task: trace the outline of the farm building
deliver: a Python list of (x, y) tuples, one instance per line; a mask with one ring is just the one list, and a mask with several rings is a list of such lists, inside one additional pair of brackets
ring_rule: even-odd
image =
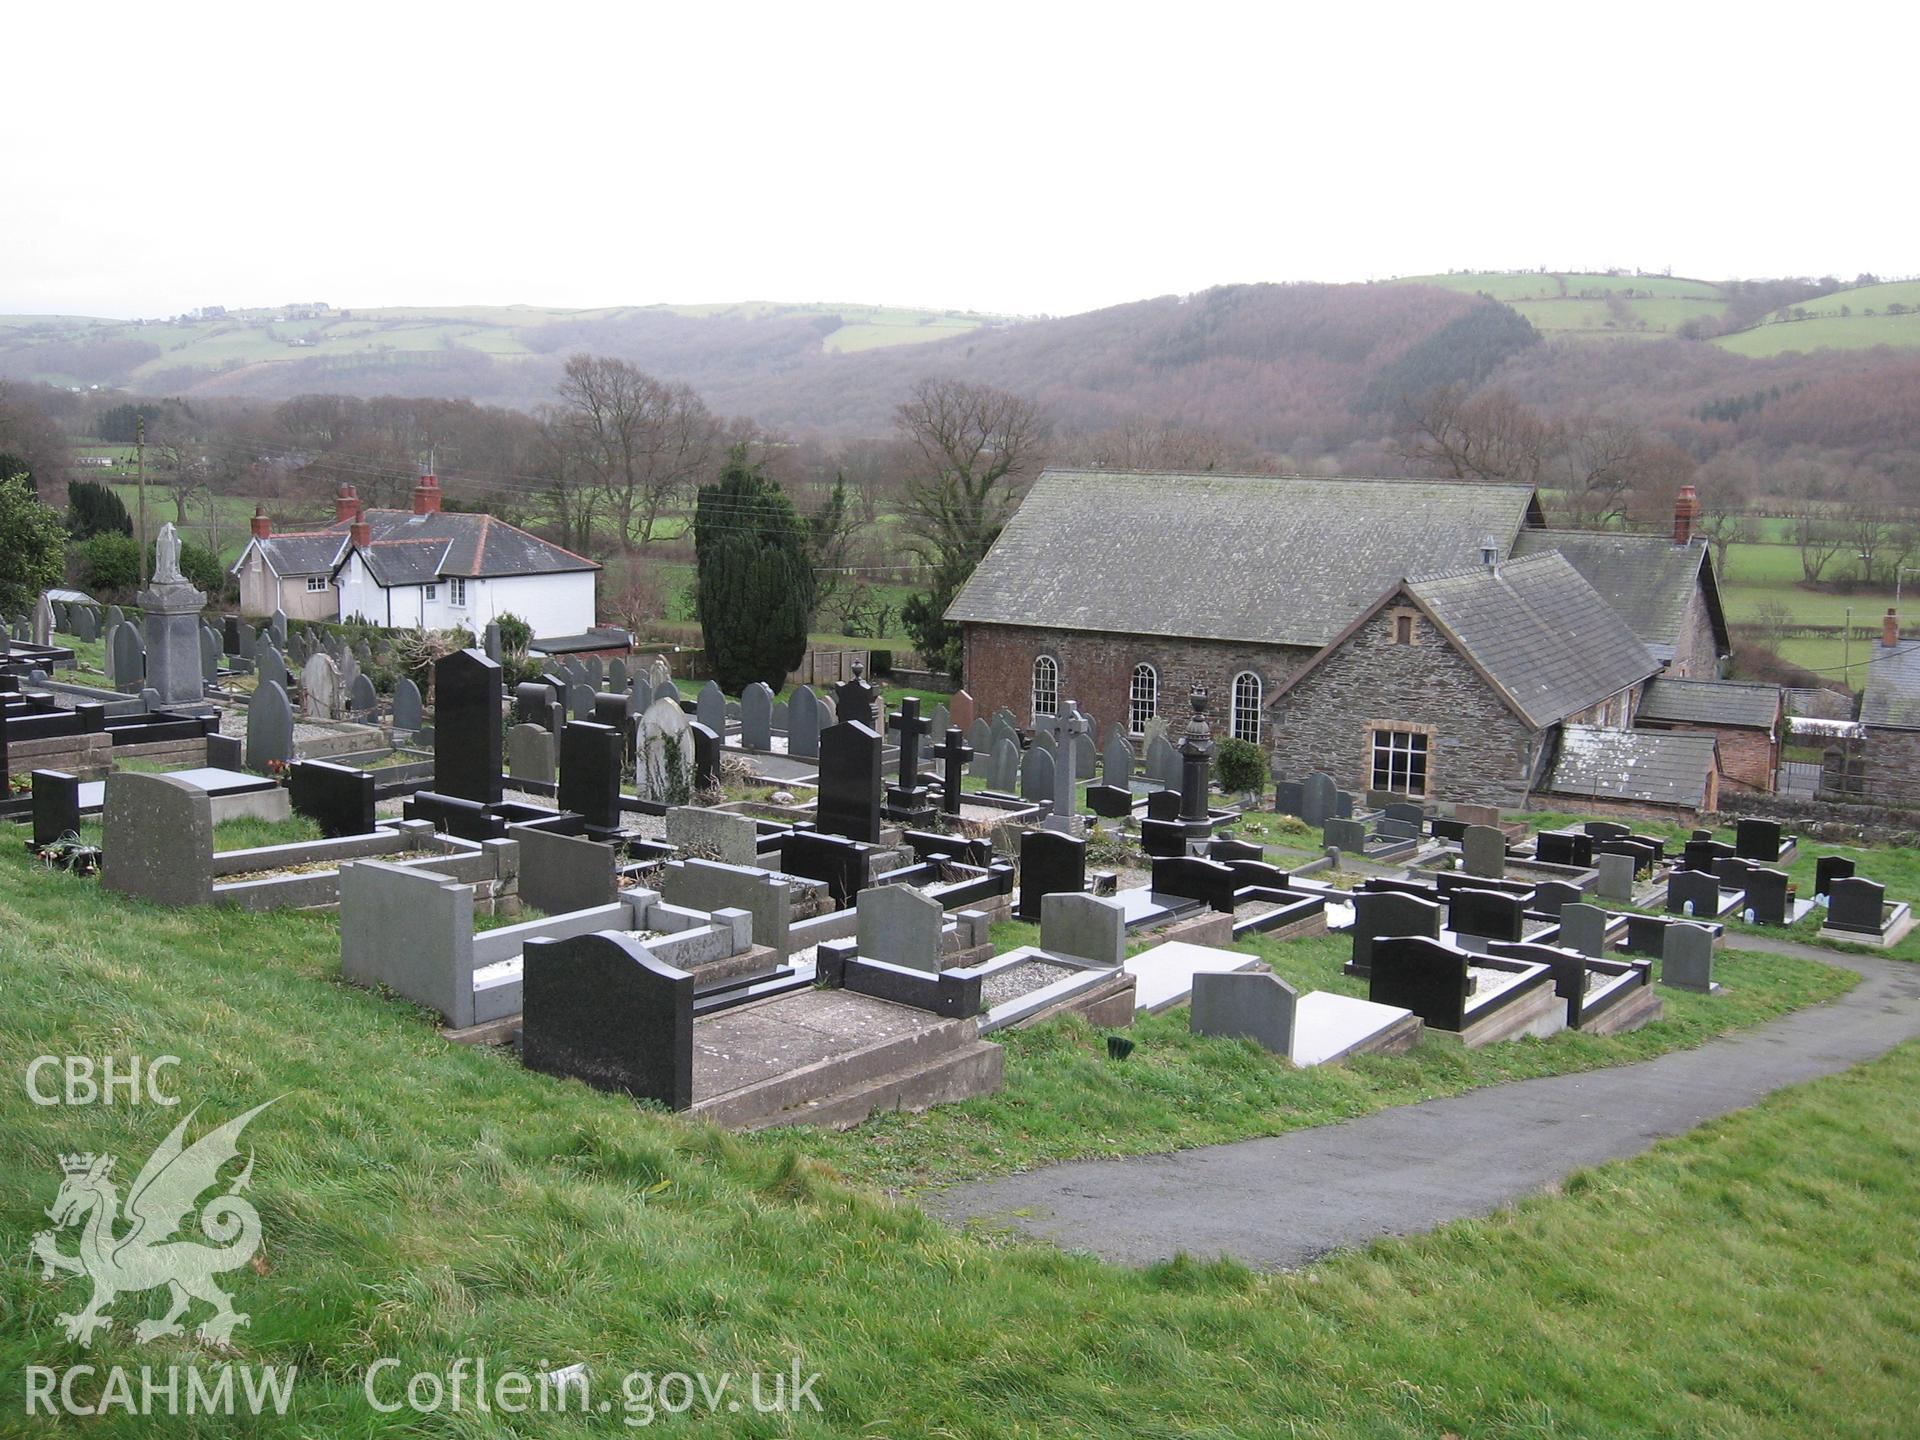
[[(1847, 760), (1849, 798), (1861, 798), (1877, 804), (1906, 807), (1920, 805), (1920, 640), (1908, 641), (1901, 637), (1897, 612), (1890, 608), (1884, 617), (1881, 638), (1870, 653), (1860, 712), (1861, 734)], [(1830, 762), (1828, 787), (1832, 789), (1834, 765)]]
[(359, 618), (390, 627), (467, 628), (476, 634), (503, 613), (526, 619), (537, 636), (578, 634), (589, 630), (595, 621), (595, 589), (599, 565), (487, 514), (443, 512), (437, 478), (424, 473), (414, 490), (411, 510), (365, 508), (349, 485), (340, 487), (334, 523), (322, 530), (274, 535), (264, 513), (256, 513), (252, 537), (232, 568), (240, 580), (242, 613), (267, 616), (277, 607), (293, 618), (329, 620)]
[(1775, 789), (1784, 721), (1783, 691), (1772, 684), (1678, 679), (1664, 674), (1649, 683), (1636, 716), (1636, 725), (1642, 728), (1712, 734), (1718, 742), (1723, 782), (1742, 790), (1769, 794)]

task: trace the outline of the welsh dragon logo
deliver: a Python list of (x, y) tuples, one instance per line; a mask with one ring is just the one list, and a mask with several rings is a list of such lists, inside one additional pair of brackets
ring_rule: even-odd
[[(140, 1342), (184, 1333), (180, 1320), (195, 1298), (216, 1307), (195, 1330), (201, 1339), (225, 1345), (235, 1327), (249, 1322), (249, 1315), (234, 1312), (231, 1297), (214, 1283), (214, 1276), (246, 1265), (259, 1246), (262, 1231), (256, 1207), (241, 1195), (251, 1180), (253, 1155), (224, 1192), (211, 1198), (199, 1212), (199, 1228), (214, 1244), (173, 1238), (204, 1192), (216, 1183), (221, 1166), (238, 1156), (237, 1140), (247, 1124), (273, 1101), (241, 1114), (187, 1147), (182, 1139), (197, 1109), (185, 1116), (145, 1163), (127, 1195), (124, 1218), (113, 1177), (114, 1155), (73, 1154), (60, 1156), (64, 1178), (53, 1205), (45, 1213), (55, 1226), (34, 1235), (31, 1252), (50, 1279), (61, 1273), (87, 1276), (95, 1287), (86, 1308), (58, 1316), (69, 1339), (87, 1345), (95, 1332), (114, 1323), (106, 1312), (120, 1295), (168, 1286), (172, 1302), (164, 1318), (143, 1320), (135, 1329)], [(57, 1230), (82, 1223), (77, 1253), (69, 1255), (56, 1248)]]

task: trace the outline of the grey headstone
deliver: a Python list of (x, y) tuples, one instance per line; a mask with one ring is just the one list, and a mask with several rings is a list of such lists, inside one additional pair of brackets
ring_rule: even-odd
[(555, 782), (557, 762), (557, 738), (546, 727), (530, 724), (520, 724), (510, 728), (507, 735), (507, 748), (509, 772), (514, 779), (551, 784)]
[(410, 732), (419, 730), (423, 722), (423, 701), (418, 687), (411, 677), (402, 677), (396, 681), (393, 696), (393, 722), (396, 729)]
[(36, 601), (31, 624), (31, 643), (41, 646), (50, 646), (54, 627), (54, 612), (50, 598), (46, 592), (41, 592)]
[(1330, 847), (1336, 847), (1346, 854), (1358, 856), (1364, 854), (1367, 835), (1366, 827), (1362, 822), (1346, 819), (1329, 818), (1323, 826), (1323, 843)]
[(798, 758), (817, 759), (819, 754), (819, 739), (821, 728), (821, 713), (816, 693), (808, 686), (803, 684), (795, 688), (789, 705), (787, 723), (788, 755)]
[(952, 723), (949, 707), (945, 703), (936, 702), (931, 713), (931, 723), (929, 733), (935, 736), (944, 736), (946, 731)]
[(1322, 826), (1329, 818), (1336, 818), (1335, 799), (1337, 788), (1331, 776), (1323, 772), (1313, 772), (1302, 781), (1299, 817), (1310, 826)]
[(695, 857), (731, 865), (750, 867), (758, 863), (756, 848), (757, 827), (750, 816), (707, 808), (675, 807), (668, 810), (665, 817), (666, 840), (682, 852), (685, 859), (690, 851)]
[(98, 613), (92, 606), (75, 605), (72, 610), (72, 633), (80, 640), (91, 643), (99, 638), (100, 630)]
[(106, 608), (104, 620), (104, 628), (109, 632), (114, 626), (124, 623), (126, 618), (122, 608), (116, 604), (109, 604)]
[(218, 682), (220, 658), (220, 640), (216, 633), (206, 627), (202, 627), (200, 638), (202, 680), (204, 685), (212, 685)]
[(990, 725), (977, 717), (968, 728), (967, 742), (975, 753), (969, 765), (969, 775), (979, 779), (988, 779), (992, 773), (994, 740)]
[(1600, 853), (1594, 857), (1598, 875), (1596, 890), (1600, 898), (1627, 903), (1632, 902), (1636, 867), (1634, 858), (1626, 854)]
[(771, 747), (773, 692), (764, 682), (753, 682), (744, 689), (741, 702), (741, 742), (744, 748), (758, 752), (768, 751)]
[(1663, 983), (1676, 988), (1706, 993), (1712, 990), (1713, 934), (1706, 927), (1684, 923), (1672, 923), (1667, 926), (1663, 939), (1661, 961), (1661, 978)]
[(323, 652), (314, 655), (303, 668), (301, 677), (302, 713), (310, 719), (340, 719), (342, 701), (338, 668), (332, 656)]
[(473, 995), (473, 887), (432, 871), (371, 860), (342, 864), (339, 880), (341, 972), (345, 979), (360, 985), (385, 987), (413, 1002), (437, 1011), (449, 1026), (463, 1028), (476, 1023)]
[(667, 804), (685, 804), (691, 799), (694, 785), (694, 742), (691, 730), (692, 722), (674, 698), (657, 699), (641, 716), (638, 740), (640, 755), (635, 789), (641, 798)]
[(1480, 878), (1502, 879), (1505, 874), (1506, 844), (1504, 834), (1494, 827), (1481, 825), (1468, 825), (1460, 841), (1465, 873)]
[(139, 633), (131, 624), (124, 622), (110, 632), (109, 656), (110, 682), (120, 688), (136, 685), (145, 677), (145, 647)]
[(169, 775), (116, 772), (107, 776), (104, 793), (102, 886), (106, 889), (170, 907), (209, 904), (212, 896), (213, 828), (210, 799), (202, 788)]
[(1028, 749), (1020, 765), (1019, 792), (1022, 799), (1030, 801), (1052, 801), (1055, 791), (1055, 764), (1053, 755), (1037, 742)]
[(567, 914), (613, 904), (618, 894), (617, 865), (618, 855), (614, 847), (585, 838), (564, 836), (526, 826), (510, 826), (507, 837), (519, 843), (519, 891), (522, 902), (551, 916)]
[(1560, 915), (1560, 935), (1557, 943), (1563, 948), (1575, 950), (1590, 957), (1599, 957), (1604, 954), (1608, 913), (1599, 907), (1582, 903), (1572, 903), (1561, 906)]
[(369, 714), (377, 707), (378, 697), (372, 680), (368, 675), (362, 673), (355, 676), (350, 687), (347, 699), (349, 707), (357, 715), (364, 716)]
[(991, 769), (987, 778), (989, 789), (1009, 795), (1018, 793), (1022, 774), (1021, 752), (1014, 739), (1002, 737), (993, 747)]
[(1295, 989), (1269, 971), (1197, 973), (1193, 976), (1190, 1018), (1191, 1033), (1198, 1035), (1251, 1038), (1270, 1052), (1290, 1056), (1297, 1000)]
[(1041, 948), (1049, 952), (1088, 960), (1103, 966), (1118, 967), (1125, 961), (1126, 931), (1126, 911), (1124, 903), (1114, 898), (1063, 892), (1043, 894), (1041, 904)]
[(715, 681), (708, 680), (697, 696), (695, 719), (722, 737), (726, 734), (727, 699)]
[(939, 903), (917, 888), (904, 885), (885, 885), (863, 889), (857, 900), (858, 952), (861, 956), (936, 974), (940, 969), (941, 935), (944, 913)]
[(790, 709), (789, 702), (784, 700), (776, 700), (772, 707), (771, 718), (773, 730), (777, 733), (783, 734), (787, 733), (790, 723)]
[(568, 708), (571, 718), (578, 720), (591, 720), (594, 713), (594, 689), (587, 683), (583, 681), (568, 685)]
[(250, 770), (264, 771), (269, 761), (290, 761), (293, 757), (293, 713), (286, 691), (277, 680), (262, 678), (249, 702), (247, 711), (246, 764)]
[(142, 710), (148, 713), (153, 713), (162, 709), (162, 700), (159, 692), (151, 687), (144, 687), (139, 693), (139, 698)]
[(607, 668), (606, 687), (610, 690), (628, 690), (634, 678), (624, 658), (617, 657), (611, 660)]

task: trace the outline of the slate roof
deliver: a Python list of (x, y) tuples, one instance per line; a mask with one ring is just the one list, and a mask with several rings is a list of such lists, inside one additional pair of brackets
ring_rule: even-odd
[(1920, 729), (1920, 640), (1903, 639), (1892, 648), (1874, 644), (1869, 656), (1860, 715), (1861, 724), (1873, 727), (1901, 729)]
[(1620, 615), (1635, 635), (1663, 661), (1671, 659), (1682, 637), (1689, 603), (1697, 587), (1706, 586), (1708, 612), (1720, 653), (1730, 653), (1730, 641), (1706, 540), (1697, 537), (1686, 546), (1675, 545), (1669, 536), (1658, 534), (1537, 529), (1517, 536), (1513, 552), (1515, 559), (1557, 549)]
[(951, 621), (1320, 647), (1401, 578), (1477, 562), (1486, 536), (1504, 559), (1523, 525), (1542, 520), (1534, 490), (1530, 486), (1429, 481), (1087, 471), (1050, 468), (1042, 474), (1014, 517), (946, 613)]
[(1530, 558), (1407, 580), (1405, 588), (1534, 728), (1542, 728), (1621, 692), (1658, 671), (1659, 662), (1598, 593), (1561, 554), (1551, 551)]
[(1768, 684), (1680, 679), (1661, 676), (1649, 682), (1637, 714), (1644, 720), (1772, 730), (1780, 714), (1781, 687)]
[[(402, 577), (382, 584), (415, 584), (439, 576), (485, 577), (561, 573), (602, 568), (595, 563), (485, 513), (440, 512), (418, 515), (407, 509), (370, 509), (363, 513), (371, 536), (370, 568)], [(437, 546), (436, 569), (425, 573), (423, 555), (430, 541)], [(351, 522), (336, 522), (326, 533), (345, 535)]]
[(1561, 732), (1557, 756), (1546, 789), (1571, 796), (1601, 797), (1698, 809), (1706, 804), (1708, 778), (1716, 762), (1717, 740), (1711, 733), (1649, 730), (1617, 730), (1586, 726), (1566, 726)]
[[(258, 546), (276, 574), (284, 578), (331, 574), (344, 554), (346, 538), (344, 533), (316, 532), (291, 532), (252, 540), (247, 548)], [(236, 560), (233, 570), (237, 574), (240, 562)]]

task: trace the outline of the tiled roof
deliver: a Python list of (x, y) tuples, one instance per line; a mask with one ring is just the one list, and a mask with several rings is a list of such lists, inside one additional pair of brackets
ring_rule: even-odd
[(1780, 714), (1781, 690), (1777, 685), (1741, 682), (1688, 680), (1662, 676), (1654, 679), (1646, 689), (1638, 713), (1641, 719), (1674, 723), (1688, 723), (1772, 730)]
[(250, 541), (251, 545), (257, 545), (276, 574), (284, 578), (331, 574), (344, 552), (346, 540), (344, 533), (316, 532), (290, 532)]
[(1169, 474), (1048, 469), (946, 613), (954, 621), (1321, 647), (1401, 577), (1473, 563), (1487, 538), (1504, 559), (1522, 525), (1540, 520), (1535, 494), (1530, 486), (1429, 481)]
[[(395, 574), (418, 574), (418, 551), (430, 540), (440, 545), (437, 575), (477, 577), (541, 574), (598, 569), (599, 565), (485, 513), (440, 511), (422, 515), (399, 509), (369, 509), (364, 514), (375, 553), (395, 545), (407, 545), (408, 554), (395, 556), (391, 563)], [(343, 521), (329, 527), (327, 533), (345, 535), (351, 523)], [(421, 583), (416, 579), (404, 579), (394, 583)]]
[(1530, 530), (1517, 537), (1513, 553), (1516, 558), (1557, 550), (1566, 557), (1596, 591), (1620, 614), (1634, 634), (1663, 660), (1671, 659), (1681, 639), (1691, 598), (1700, 585), (1707, 586), (1709, 615), (1721, 653), (1731, 649), (1705, 540), (1698, 537), (1683, 547), (1661, 534), (1548, 530)]
[(1535, 728), (1542, 728), (1620, 693), (1657, 671), (1659, 662), (1563, 556), (1551, 552), (1490, 567), (1478, 566), (1407, 581), (1407, 589)]
[(1920, 729), (1920, 639), (1902, 639), (1897, 645), (1888, 648), (1875, 642), (1869, 655), (1860, 716), (1861, 723), (1868, 726), (1901, 729)]
[(1627, 800), (1697, 809), (1706, 804), (1708, 778), (1716, 761), (1717, 739), (1707, 732), (1605, 729), (1587, 726), (1565, 726), (1561, 732), (1558, 752), (1547, 788), (1557, 794)]

